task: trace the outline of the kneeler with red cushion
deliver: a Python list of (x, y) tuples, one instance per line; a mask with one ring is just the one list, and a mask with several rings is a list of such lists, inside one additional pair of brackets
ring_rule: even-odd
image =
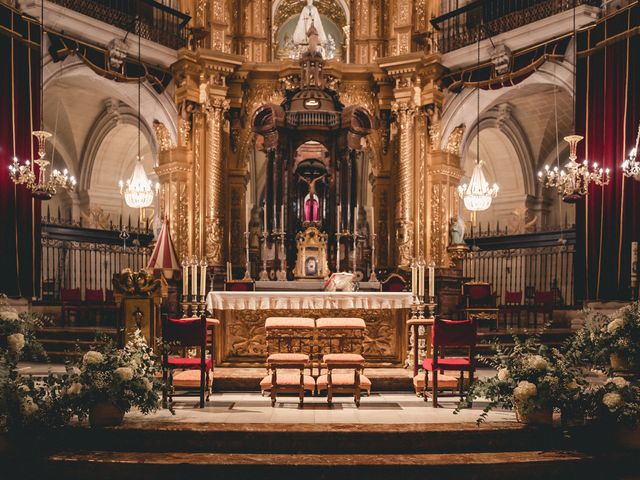
[[(425, 358), (422, 365), (425, 370), (425, 384), (424, 399), (427, 400), (428, 373), (433, 373), (432, 392), (433, 407), (437, 407), (438, 383), (438, 372), (451, 371), (460, 371), (460, 395), (462, 395), (464, 380), (464, 371), (469, 373), (469, 385), (473, 384), (474, 374), (476, 369), (475, 350), (477, 335), (477, 326), (474, 320), (455, 321), (435, 318), (432, 330), (433, 358)], [(465, 350), (469, 353), (465, 356), (444, 357), (446, 349)]]

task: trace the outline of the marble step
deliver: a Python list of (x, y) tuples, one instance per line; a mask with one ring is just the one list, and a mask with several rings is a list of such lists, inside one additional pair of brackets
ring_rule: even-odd
[(369, 454), (292, 454), (230, 453), (120, 452), (100, 451), (56, 454), (49, 456), (45, 463), (46, 471), (50, 478), (80, 478), (105, 479), (122, 478), (151, 479), (155, 480), (181, 478), (228, 478), (239, 479), (272, 478), (337, 479), (346, 478), (387, 479), (401, 475), (403, 479), (418, 478), (458, 479), (463, 478), (483, 479), (580, 478), (589, 478), (599, 469), (591, 456), (573, 451), (549, 451), (531, 450), (516, 452), (485, 452), (375, 455)]
[[(524, 451), (543, 448), (572, 447), (563, 438), (561, 429), (540, 429), (509, 422), (488, 423), (478, 427), (473, 423), (446, 424), (442, 423), (408, 424), (319, 424), (307, 423), (253, 424), (176, 422), (144, 419), (127, 419), (121, 427), (99, 430), (78, 426), (50, 432), (40, 440), (31, 442), (28, 447), (52, 453), (59, 451), (89, 451), (219, 453), (322, 454), (423, 454), (430, 453)], [(430, 412), (425, 405), (425, 416)]]

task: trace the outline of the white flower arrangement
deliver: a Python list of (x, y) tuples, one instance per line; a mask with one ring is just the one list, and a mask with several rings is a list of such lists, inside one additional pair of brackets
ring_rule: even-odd
[(524, 380), (519, 382), (515, 389), (513, 390), (513, 394), (515, 398), (518, 402), (526, 402), (532, 397), (537, 396), (537, 389), (536, 385), (530, 382)]
[(501, 382), (505, 382), (510, 378), (510, 374), (508, 369), (506, 368), (502, 368), (498, 370), (497, 377)]
[(120, 367), (115, 370), (115, 374), (120, 380), (125, 381), (129, 381), (133, 379), (134, 373), (133, 369), (129, 367)]
[(7, 336), (7, 345), (10, 351), (15, 354), (19, 354), (23, 349), (25, 345), (25, 336), (21, 333), (15, 333)]
[(608, 323), (606, 328), (608, 333), (613, 333), (623, 326), (624, 324), (623, 319), (621, 318), (615, 318), (609, 323)]
[(622, 402), (622, 398), (620, 394), (616, 392), (610, 392), (603, 395), (602, 402), (610, 411), (614, 411), (620, 406)]
[(616, 388), (621, 389), (626, 387), (630, 385), (629, 381), (628, 381), (622, 377), (617, 376), (607, 379), (606, 383), (615, 385)]
[(86, 353), (83, 357), (83, 363), (86, 365), (93, 365), (102, 363), (104, 359), (102, 353), (92, 350)]
[(548, 368), (548, 364), (546, 360), (540, 355), (531, 355), (527, 360), (528, 367), (534, 370), (545, 370)]

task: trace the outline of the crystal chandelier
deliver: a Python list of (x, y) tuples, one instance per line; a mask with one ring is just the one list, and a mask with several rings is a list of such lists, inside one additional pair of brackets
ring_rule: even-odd
[[(54, 168), (49, 175), (47, 170), (51, 162), (45, 158), (45, 142), (52, 135), (48, 132), (44, 131), (35, 131), (31, 133), (36, 137), (38, 146), (38, 154), (39, 158), (31, 162), (27, 160), (24, 164), (20, 164), (16, 157), (13, 158), (13, 163), (9, 166), (10, 176), (13, 182), (17, 184), (23, 184), (30, 190), (33, 197), (40, 200), (49, 200), (57, 193), (57, 189), (68, 189), (72, 190), (76, 185), (76, 181), (74, 177), (69, 175), (67, 168), (61, 172)], [(38, 166), (38, 172), (35, 171), (34, 164)]]
[(495, 183), (490, 187), (485, 177), (482, 167), (483, 162), (479, 160), (474, 167), (469, 184), (462, 184), (458, 186), (458, 193), (460, 197), (464, 202), (465, 208), (470, 211), (474, 212), (487, 210), (491, 205), (493, 197), (495, 198), (499, 190), (499, 186)]
[[(491, 205), (493, 199), (498, 194), (499, 188), (495, 182), (491, 187), (485, 177), (482, 167), (483, 161), (480, 160), (480, 87), (478, 84), (477, 89), (477, 112), (476, 135), (476, 161), (469, 184), (462, 184), (458, 186), (458, 194), (463, 201), (466, 209), (472, 212), (472, 221), (475, 221), (475, 212), (487, 210)], [(480, 26), (478, 26), (477, 65), (479, 69), (480, 63)]]
[(628, 177), (634, 177), (638, 180), (640, 180), (640, 161), (637, 160), (637, 154), (640, 138), (640, 124), (638, 130), (638, 131), (634, 148), (632, 148), (627, 158), (622, 163), (623, 174)]
[[(10, 177), (16, 185), (25, 185), (31, 192), (32, 197), (43, 201), (51, 199), (59, 189), (72, 190), (76, 184), (75, 178), (69, 175), (67, 168), (61, 172), (55, 169), (48, 173), (51, 162), (45, 158), (46, 152), (45, 147), (46, 141), (52, 134), (42, 130), (32, 132), (33, 136), (37, 138), (38, 158), (31, 161), (27, 160), (22, 165), (14, 155), (13, 162), (9, 167)], [(43, 95), (44, 23), (44, 2), (41, 2), (41, 12), (40, 61), (40, 125), (43, 125)], [(37, 172), (34, 166), (38, 167)]]
[[(125, 182), (119, 180), (120, 194), (123, 195), (126, 203), (131, 208), (140, 209), (141, 218), (144, 218), (144, 209), (152, 205), (154, 194), (153, 182), (147, 176), (142, 163), (141, 148), (141, 89), (142, 75), (138, 80), (137, 98), (138, 104), (138, 129), (137, 148), (138, 152), (137, 159), (132, 176)], [(141, 57), (141, 47), (140, 30), (138, 30), (138, 63), (142, 66)], [(160, 186), (156, 183), (156, 192)], [(135, 21), (140, 21), (137, 17)]]
[(154, 196), (153, 182), (147, 176), (144, 170), (141, 157), (137, 157), (137, 161), (131, 178), (124, 182), (121, 179), (119, 183), (120, 190), (120, 194), (124, 196), (126, 204), (130, 207), (142, 209), (148, 207), (152, 204)]
[(609, 169), (604, 169), (600, 167), (594, 162), (590, 168), (587, 159), (580, 163), (576, 162), (577, 158), (576, 152), (578, 143), (584, 138), (579, 135), (564, 136), (564, 140), (569, 143), (570, 149), (569, 160), (563, 169), (557, 166), (552, 169), (546, 164), (544, 172), (538, 171), (538, 179), (548, 188), (556, 188), (566, 203), (574, 203), (584, 196), (588, 194), (588, 188), (591, 183), (601, 186), (607, 185), (610, 179), (609, 174)]

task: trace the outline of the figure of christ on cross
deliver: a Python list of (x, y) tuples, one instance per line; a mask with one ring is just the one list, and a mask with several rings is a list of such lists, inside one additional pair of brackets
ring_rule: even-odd
[(320, 180), (326, 177), (326, 173), (312, 179), (309, 179), (301, 175), (300, 180), (308, 184), (308, 192), (304, 199), (304, 221), (319, 221), (319, 204), (318, 197), (316, 193), (316, 183)]

